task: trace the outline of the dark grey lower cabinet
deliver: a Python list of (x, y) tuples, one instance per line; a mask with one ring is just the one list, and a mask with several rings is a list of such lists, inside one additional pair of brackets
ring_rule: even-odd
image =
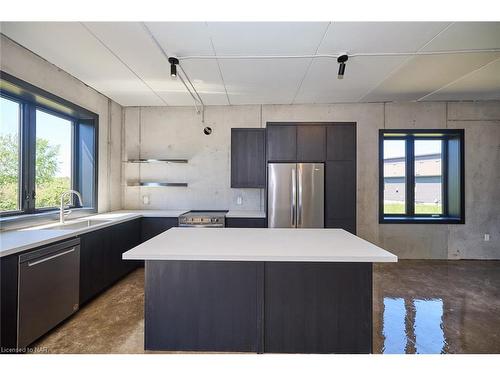
[(292, 262), (265, 262), (265, 326), (265, 352), (280, 353), (371, 353), (372, 349), (372, 263), (314, 263)]
[(267, 222), (266, 218), (226, 218), (226, 227), (237, 228), (266, 228), (267, 226)]
[(372, 263), (266, 262), (198, 261), (146, 261), (145, 284), (145, 349), (172, 351), (178, 350), (289, 353), (372, 353)]
[(140, 265), (140, 262), (134, 261), (122, 260), (122, 254), (141, 243), (141, 226), (140, 219), (136, 219), (108, 227), (81, 235), (80, 250), (80, 304), (87, 302), (92, 298)]
[(178, 227), (178, 218), (174, 217), (147, 217), (142, 219), (141, 225), (142, 239), (142, 243), (157, 235), (173, 227)]
[(11, 349), (16, 348), (17, 342), (17, 300), (18, 292), (17, 288), (18, 284), (18, 255), (12, 255), (0, 258), (0, 348), (7, 349)]
[(146, 261), (145, 292), (146, 296), (145, 307), (145, 349), (150, 350), (234, 351), (239, 352), (253, 352), (260, 351), (261, 335), (261, 315), (262, 287), (257, 276), (260, 263), (254, 262), (174, 261)]

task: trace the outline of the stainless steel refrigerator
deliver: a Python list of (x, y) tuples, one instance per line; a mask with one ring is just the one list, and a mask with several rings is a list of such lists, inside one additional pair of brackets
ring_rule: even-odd
[(268, 166), (268, 228), (324, 228), (324, 163), (270, 163)]

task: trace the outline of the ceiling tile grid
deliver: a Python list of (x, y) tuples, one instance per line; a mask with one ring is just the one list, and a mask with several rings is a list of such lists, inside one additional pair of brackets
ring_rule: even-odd
[[(124, 106), (138, 106), (193, 105), (193, 99), (179, 79), (170, 77), (168, 56), (179, 56), (182, 67), (206, 105), (373, 102), (388, 101), (487, 100), (500, 98), (500, 22), (213, 22), (88, 22), (82, 23), (60, 22), (1, 22), (0, 32)], [(334, 55), (344, 51), (350, 54), (343, 80), (337, 79), (338, 64)]]

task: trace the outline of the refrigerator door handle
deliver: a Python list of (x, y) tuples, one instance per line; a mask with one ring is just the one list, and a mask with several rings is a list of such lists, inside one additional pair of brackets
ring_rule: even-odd
[(303, 204), (302, 199), (303, 190), (302, 181), (302, 169), (299, 165), (298, 168), (298, 177), (297, 181), (298, 191), (297, 203), (298, 207), (297, 212), (297, 227), (301, 227), (302, 225), (302, 208)]
[(292, 193), (291, 200), (292, 198), (291, 207), (291, 221), (292, 227), (296, 227), (296, 211), (297, 191), (297, 187), (296, 170), (294, 167), (291, 172)]

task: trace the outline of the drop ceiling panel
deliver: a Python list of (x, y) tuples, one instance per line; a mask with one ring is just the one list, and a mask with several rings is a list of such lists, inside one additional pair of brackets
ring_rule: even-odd
[(169, 55), (185, 56), (190, 55), (214, 55), (213, 50), (211, 45), (206, 23), (204, 22), (147, 22), (146, 25)]
[(110, 98), (118, 103), (123, 106), (164, 106), (165, 104), (157, 97), (153, 95), (150, 91), (124, 90), (109, 90), (99, 92)]
[(449, 85), (433, 93), (425, 98), (424, 100), (439, 100), (443, 101), (450, 100), (500, 100), (500, 59), (498, 59), (469, 74)]
[(458, 22), (453, 24), (446, 30), (427, 45), (423, 51), (450, 51), (457, 50), (480, 49), (500, 48), (500, 22)]
[(165, 57), (159, 48), (154, 42), (141, 23), (121, 22), (96, 22), (94, 23), (85, 23), (86, 27), (130, 68), (160, 99), (164, 105), (191, 105), (193, 100), (179, 79), (174, 78), (170, 76), (170, 65)]
[(303, 59), (281, 60), (221, 60), (220, 62), (231, 104), (290, 104), (297, 90), (299, 83), (305, 72), (309, 61), (308, 59)]
[(418, 50), (442, 30), (449, 25), (449, 23), (437, 22), (334, 22), (330, 26), (324, 40), (319, 49), (318, 53), (323, 54), (335, 54), (340, 52), (357, 53), (375, 53), (414, 52)]
[[(2, 33), (69, 73), (100, 92), (111, 94), (117, 92), (141, 92), (141, 100), (145, 100), (152, 105), (159, 105), (163, 104), (140, 80), (79, 23), (69, 22), (15, 22), (11, 23), (2, 23)], [(109, 96), (119, 103), (125, 105), (118, 97)]]
[(394, 69), (407, 59), (406, 57), (388, 56), (382, 57), (358, 57), (350, 59), (347, 64), (344, 79), (337, 79), (338, 65), (335, 59), (326, 58), (314, 59), (294, 103), (320, 103), (343, 102), (356, 102), (367, 93), (375, 87)]
[(282, 55), (305, 54), (314, 54), (328, 26), (328, 22), (209, 22), (208, 25), (209, 32), (212, 38), (217, 55)]
[(229, 104), (217, 62), (216, 60), (198, 59), (194, 60), (188, 60), (180, 61), (184, 70), (185, 70), (196, 90), (200, 95), (205, 105), (225, 105)]
[(500, 53), (461, 53), (463, 54), (443, 55), (423, 55), (412, 58), (400, 68), (392, 74), (374, 90), (363, 98), (363, 101), (410, 101), (417, 100), (427, 95), (460, 78), (466, 74), (483, 66), (500, 57)]

